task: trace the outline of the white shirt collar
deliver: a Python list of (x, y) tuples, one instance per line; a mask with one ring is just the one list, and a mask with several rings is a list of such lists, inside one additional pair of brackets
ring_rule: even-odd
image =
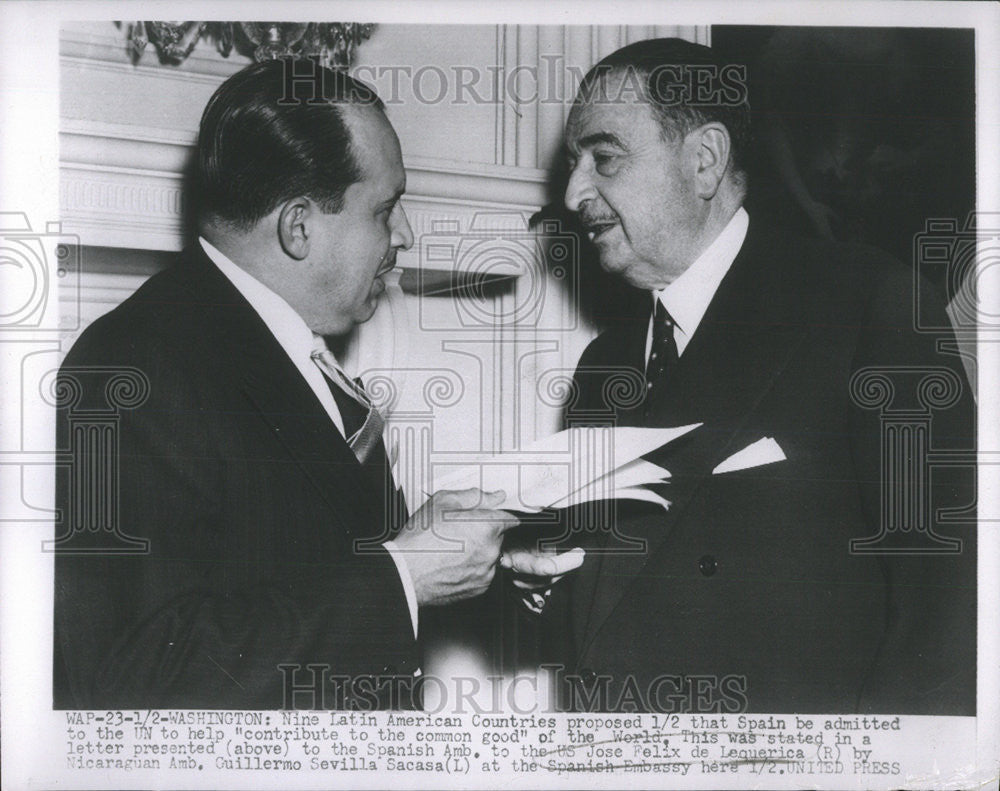
[(659, 299), (672, 317), (675, 325), (674, 337), (678, 348), (678, 354), (682, 353), (699, 325), (719, 285), (731, 266), (743, 244), (747, 232), (749, 219), (746, 211), (741, 206), (722, 231), (703, 253), (675, 280), (663, 289), (652, 292), (655, 299)]
[(209, 258), (246, 299), (261, 318), (279, 343), (294, 361), (303, 353), (308, 360), (314, 345), (314, 336), (299, 314), (281, 297), (232, 261), (203, 237), (199, 237), (199, 241)]
[(259, 316), (307, 382), (339, 430), (344, 433), (342, 418), (322, 373), (312, 360), (313, 350), (327, 347), (322, 337), (314, 334), (295, 310), (281, 297), (232, 261), (203, 237), (199, 237), (199, 241), (206, 254), (222, 273), (240, 292)]

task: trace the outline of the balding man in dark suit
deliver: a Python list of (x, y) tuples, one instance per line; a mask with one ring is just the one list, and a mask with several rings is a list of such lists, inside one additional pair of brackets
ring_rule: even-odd
[[(374, 92), (348, 76), (305, 61), (281, 60), (252, 65), (227, 80), (211, 98), (202, 118), (198, 154), (200, 238), (175, 266), (151, 278), (136, 294), (88, 328), (67, 356), (62, 372), (64, 393), (78, 393), (60, 411), (61, 448), (68, 446), (70, 426), (116, 388), (116, 377), (135, 377), (136, 398), (120, 411), (112, 446), (94, 446), (62, 482), (58, 499), (67, 525), (86, 527), (106, 495), (117, 500), (118, 535), (136, 539), (121, 552), (107, 550), (104, 531), (69, 530), (57, 542), (55, 608), (55, 704), (62, 709), (369, 707), (415, 706), (413, 675), (419, 669), (418, 608), (470, 598), (487, 590), (498, 563), (502, 533), (517, 520), (494, 507), (503, 496), (474, 490), (438, 493), (408, 520), (385, 459), (381, 417), (360, 384), (346, 375), (323, 341), (371, 318), (398, 250), (411, 246), (413, 235), (399, 200), (407, 185), (398, 140)], [(116, 457), (120, 463), (118, 479), (87, 478), (86, 470), (106, 470)]]

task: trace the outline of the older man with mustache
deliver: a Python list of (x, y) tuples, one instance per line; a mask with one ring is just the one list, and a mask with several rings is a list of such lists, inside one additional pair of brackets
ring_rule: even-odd
[[(976, 711), (976, 530), (934, 522), (935, 509), (949, 508), (966, 519), (975, 493), (970, 470), (936, 469), (929, 485), (918, 468), (900, 478), (888, 478), (917, 457), (885, 442), (880, 413), (857, 386), (866, 374), (887, 377), (910, 408), (931, 414), (934, 447), (975, 448), (974, 406), (959, 358), (913, 327), (914, 274), (871, 249), (784, 238), (742, 207), (748, 188), (749, 104), (733, 77), (740, 74), (706, 47), (673, 38), (634, 43), (608, 56), (586, 75), (566, 125), (569, 178), (565, 206), (579, 217), (604, 269), (649, 294), (643, 310), (618, 322), (592, 342), (579, 361), (570, 420), (644, 426), (704, 425), (650, 458), (671, 471), (669, 512), (644, 504), (618, 503), (616, 524), (584, 524), (572, 541), (593, 535), (583, 568), (552, 588), (543, 633), (562, 632), (554, 658), (563, 664), (568, 707), (652, 711), (869, 712), (970, 715)], [(607, 402), (607, 378), (625, 369), (642, 382), (642, 396), (625, 403)], [(940, 300), (919, 282), (920, 305), (934, 326), (948, 326)], [(910, 376), (947, 383), (955, 398), (931, 398)], [(920, 514), (894, 508), (924, 484)]]

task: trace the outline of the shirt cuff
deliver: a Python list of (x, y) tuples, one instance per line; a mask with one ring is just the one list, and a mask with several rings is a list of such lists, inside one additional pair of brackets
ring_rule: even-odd
[(387, 541), (382, 545), (389, 553), (397, 568), (403, 587), (410, 615), (414, 638), (418, 637), (418, 605), (414, 585), (402, 551), (398, 547), (393, 541)]

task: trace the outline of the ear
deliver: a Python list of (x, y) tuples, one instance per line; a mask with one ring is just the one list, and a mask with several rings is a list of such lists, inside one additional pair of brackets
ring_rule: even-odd
[(310, 220), (318, 208), (307, 197), (296, 197), (287, 201), (281, 209), (278, 216), (278, 233), (279, 241), (284, 252), (295, 260), (302, 260), (308, 255), (310, 246)]
[(695, 179), (694, 183), (697, 196), (710, 201), (718, 190), (729, 167), (731, 147), (731, 140), (727, 129), (722, 123), (712, 122), (699, 127), (691, 133), (695, 143), (694, 153), (696, 161)]

